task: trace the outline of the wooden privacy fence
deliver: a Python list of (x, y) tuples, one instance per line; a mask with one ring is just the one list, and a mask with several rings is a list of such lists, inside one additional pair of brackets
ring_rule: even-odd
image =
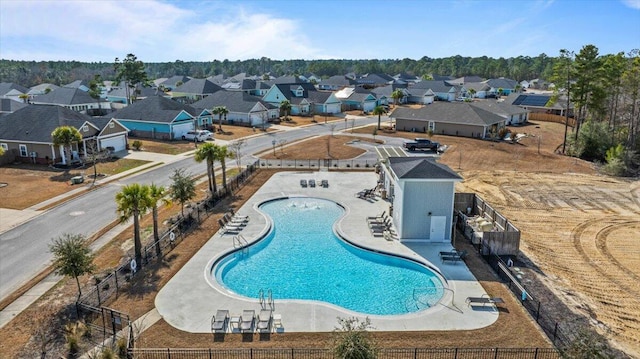
[[(566, 120), (565, 116), (543, 113), (535, 112), (531, 112), (528, 116), (528, 121), (534, 121), (551, 122), (564, 124)], [(575, 124), (575, 118), (569, 117), (568, 125), (574, 128)]]
[[(133, 349), (129, 351), (130, 357), (134, 359), (331, 359), (335, 358), (331, 349), (277, 349), (273, 348), (255, 349), (179, 349), (168, 348), (164, 349)], [(377, 358), (394, 359), (557, 359), (561, 358), (558, 351), (552, 348), (395, 348), (391, 349), (380, 349)]]

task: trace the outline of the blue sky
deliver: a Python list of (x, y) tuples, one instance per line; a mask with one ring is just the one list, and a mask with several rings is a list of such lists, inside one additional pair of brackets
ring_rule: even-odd
[(143, 62), (234, 60), (267, 57), (274, 59), (418, 59), (424, 56), (435, 58), (457, 55), (499, 57), (536, 56), (543, 52), (556, 57), (561, 48), (577, 51), (586, 44), (596, 45), (602, 54), (624, 52), (640, 47), (640, 0), (548, 0), (530, 1), (520, 0), (500, 1), (376, 0), (202, 1), (118, 0), (74, 1), (0, 0), (0, 58), (19, 60), (67, 60), (112, 62), (116, 58), (134, 52)]

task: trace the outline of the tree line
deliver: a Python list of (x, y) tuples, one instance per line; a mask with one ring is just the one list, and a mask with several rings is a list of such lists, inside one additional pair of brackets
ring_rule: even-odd
[[(265, 57), (240, 61), (216, 60), (205, 62), (182, 61), (155, 63), (145, 63), (145, 70), (149, 78), (159, 78), (180, 75), (201, 78), (218, 75), (233, 76), (240, 73), (255, 75), (269, 74), (275, 76), (313, 73), (324, 78), (353, 72), (358, 74), (373, 73), (383, 73), (392, 75), (403, 73), (420, 77), (427, 77), (434, 74), (458, 77), (469, 75), (475, 75), (486, 78), (508, 77), (519, 81), (537, 78), (549, 78), (553, 72), (553, 67), (560, 57), (551, 57), (543, 53), (535, 57), (525, 56), (506, 58), (452, 56), (443, 58), (432, 58), (425, 56), (417, 60), (408, 58), (400, 59), (367, 59), (357, 60), (341, 59), (319, 60), (275, 60)], [(105, 62), (51, 61), (20, 61), (2, 59), (0, 63), (0, 82), (12, 82), (28, 87), (44, 83), (52, 83), (56, 85), (62, 85), (78, 80), (91, 80), (97, 75), (106, 80), (114, 80), (117, 74), (113, 63)]]

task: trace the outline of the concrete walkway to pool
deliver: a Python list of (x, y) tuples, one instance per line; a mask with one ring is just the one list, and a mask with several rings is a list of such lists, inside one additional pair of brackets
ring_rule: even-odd
[[(497, 320), (499, 311), (491, 305), (470, 308), (465, 302), (468, 296), (478, 297), (487, 294), (462, 261), (440, 263), (439, 252), (453, 249), (450, 243), (402, 243), (396, 240), (389, 241), (379, 237), (373, 237), (366, 222), (366, 217), (378, 215), (389, 210), (389, 202), (378, 198), (368, 201), (355, 197), (359, 190), (376, 187), (377, 175), (372, 172), (349, 172), (303, 171), (277, 173), (268, 181), (237, 212), (241, 215), (250, 215), (250, 222), (240, 233), (251, 243), (269, 231), (269, 221), (256, 209), (258, 204), (273, 198), (298, 196), (315, 197), (332, 200), (339, 203), (347, 209), (345, 215), (337, 225), (337, 230), (344, 237), (361, 246), (381, 251), (402, 255), (424, 263), (439, 270), (449, 289), (439, 303), (431, 308), (413, 313), (391, 316), (368, 315), (376, 331), (424, 330), (470, 330), (488, 326)], [(255, 310), (257, 315), (261, 308), (259, 300), (232, 294), (211, 278), (211, 266), (215, 260), (234, 250), (233, 235), (216, 233), (172, 279), (160, 291), (155, 299), (156, 308), (165, 321), (180, 330), (196, 333), (211, 333), (211, 318), (218, 309), (228, 309), (233, 317), (240, 315), (243, 310)], [(322, 302), (276, 299), (274, 314), (281, 314), (284, 332), (331, 332), (337, 325), (337, 317), (356, 317), (364, 319), (365, 315)], [(300, 179), (314, 179), (318, 185), (314, 188), (300, 186)], [(329, 188), (319, 186), (321, 180), (328, 180)]]

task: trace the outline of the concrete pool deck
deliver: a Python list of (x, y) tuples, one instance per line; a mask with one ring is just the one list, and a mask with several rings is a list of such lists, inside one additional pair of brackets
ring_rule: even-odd
[[(270, 199), (286, 197), (316, 197), (334, 201), (346, 207), (346, 212), (336, 225), (336, 229), (341, 235), (360, 246), (408, 257), (437, 269), (449, 288), (438, 304), (428, 309), (408, 314), (388, 316), (365, 315), (322, 302), (276, 299), (274, 313), (282, 315), (283, 332), (329, 332), (335, 329), (338, 317), (370, 318), (372, 326), (378, 331), (425, 330), (469, 330), (489, 326), (497, 320), (499, 311), (493, 306), (468, 307), (465, 301), (467, 297), (479, 297), (486, 294), (463, 261), (440, 263), (439, 252), (453, 249), (450, 243), (428, 243), (388, 241), (381, 237), (373, 237), (365, 219), (389, 210), (389, 202), (378, 198), (368, 201), (355, 197), (359, 190), (376, 187), (377, 175), (372, 172), (342, 172), (302, 171), (276, 173), (236, 212), (251, 216), (248, 224), (240, 233), (250, 243), (257, 240), (269, 231), (270, 223), (256, 208), (258, 204)], [(210, 277), (212, 264), (217, 259), (234, 250), (233, 235), (216, 233), (159, 292), (155, 301), (156, 308), (165, 321), (180, 330), (195, 333), (211, 333), (211, 317), (220, 309), (227, 309), (232, 316), (238, 316), (245, 310), (254, 310), (258, 314), (261, 308), (259, 300), (240, 296), (229, 292)], [(316, 188), (300, 186), (300, 179), (315, 179)], [(328, 180), (329, 188), (319, 186), (321, 180)]]

